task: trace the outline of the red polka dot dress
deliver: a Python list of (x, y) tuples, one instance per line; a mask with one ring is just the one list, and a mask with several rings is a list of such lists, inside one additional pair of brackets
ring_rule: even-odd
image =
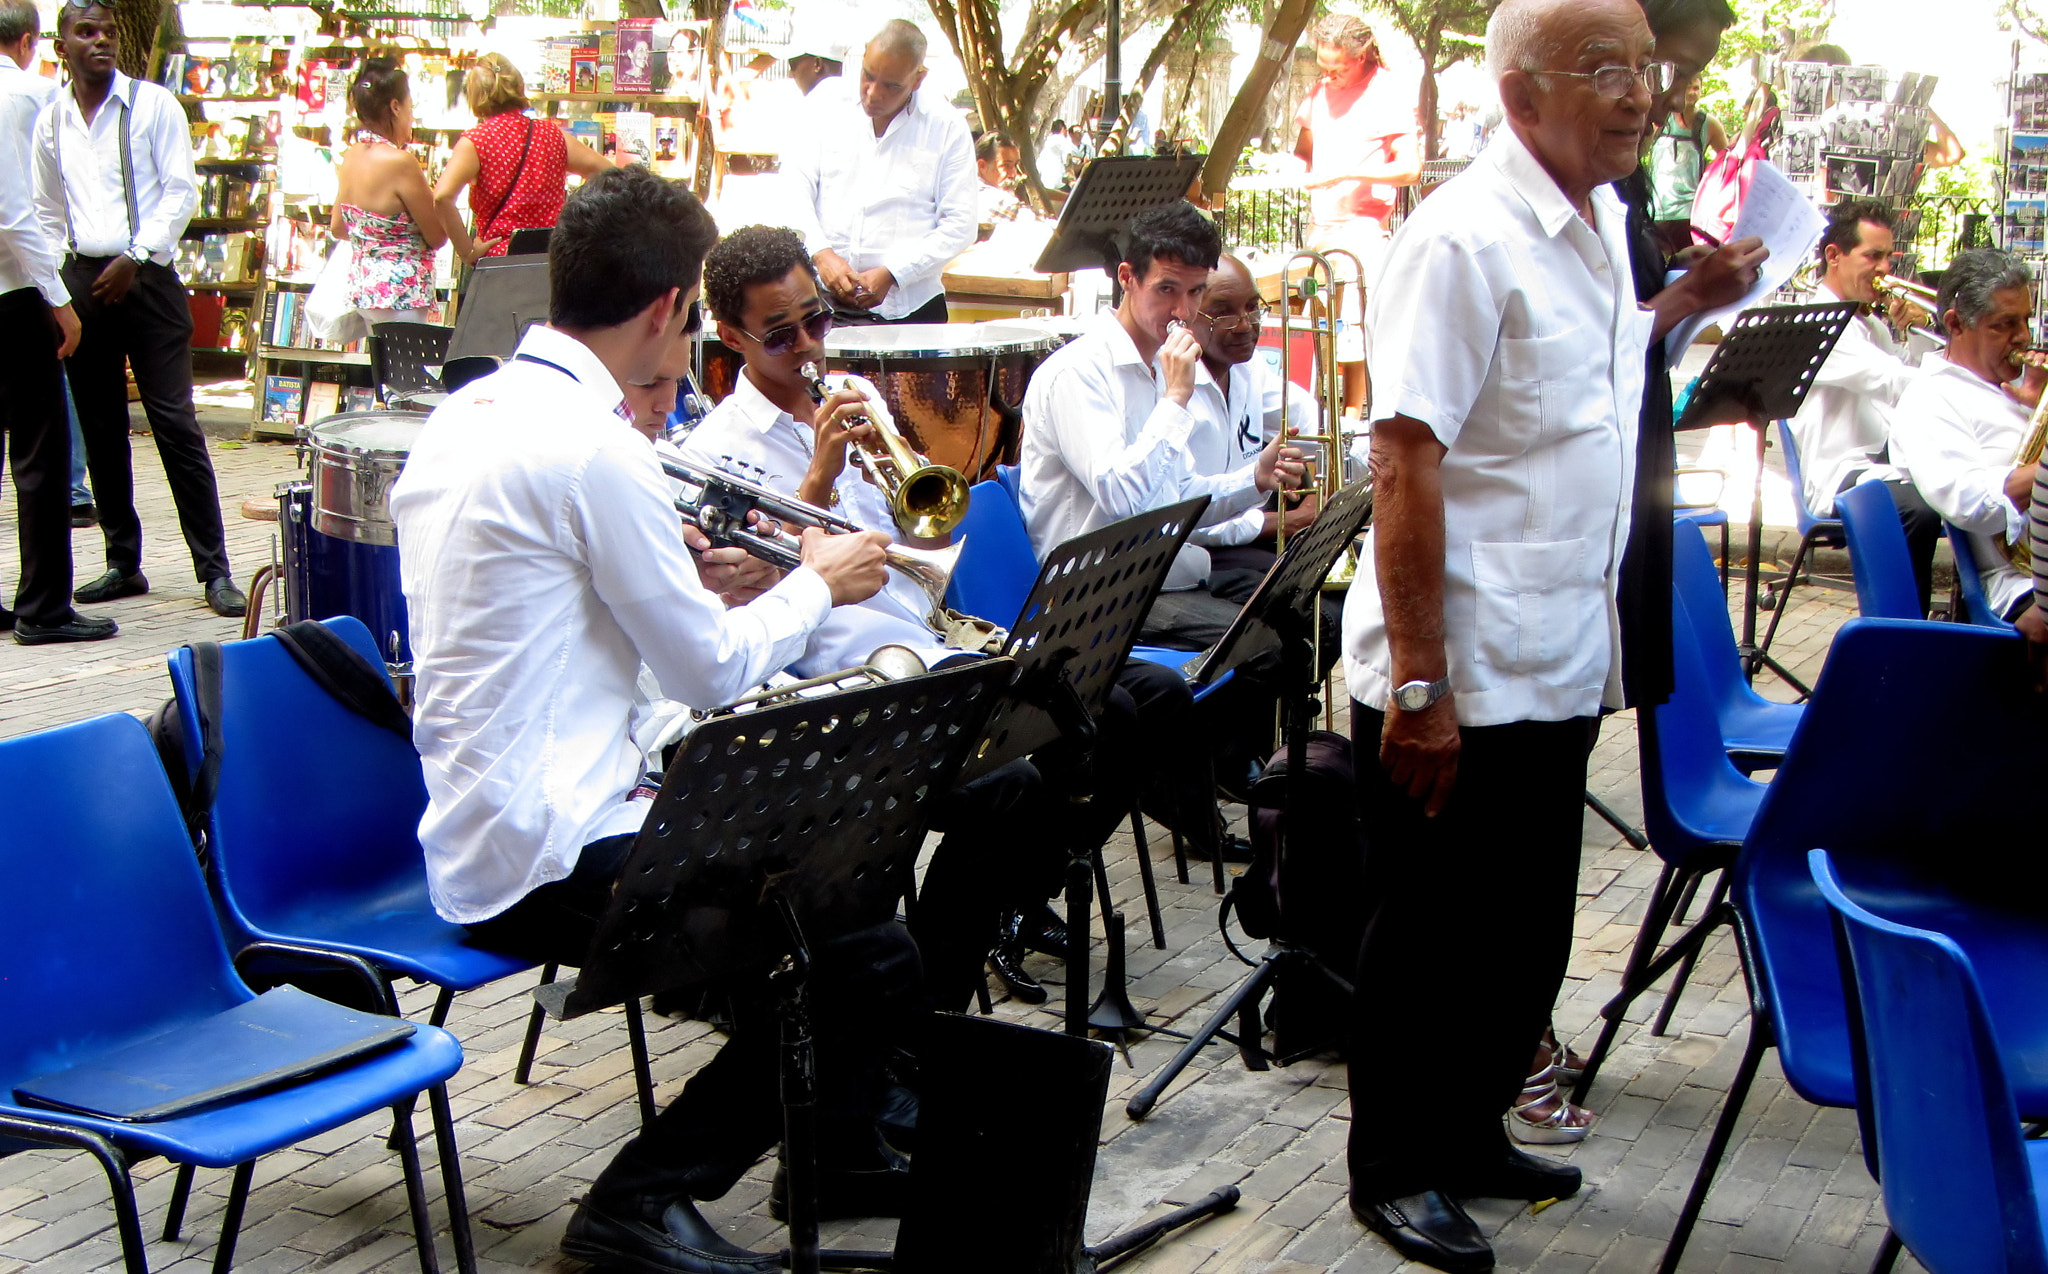
[[(566, 134), (553, 122), (531, 119), (517, 111), (506, 111), (486, 119), (465, 134), (479, 155), (479, 173), (471, 188), (469, 201), (478, 239), (506, 236), (519, 229), (552, 227), (558, 219), (564, 201), (567, 166)], [(502, 241), (493, 246), (487, 255), (502, 256), (508, 244)], [(531, 136), (522, 171), (520, 157)]]

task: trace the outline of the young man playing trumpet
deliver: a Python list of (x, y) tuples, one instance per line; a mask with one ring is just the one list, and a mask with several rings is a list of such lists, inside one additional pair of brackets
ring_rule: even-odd
[(1967, 534), (1993, 612), (2013, 621), (2034, 604), (2031, 576), (2013, 565), (2004, 546), (2023, 543), (2028, 531), (2026, 512), (2039, 464), (2018, 462), (2023, 442), (2033, 430), (2047, 377), (2038, 363), (2025, 361), (2034, 302), (2033, 281), (2027, 266), (2017, 258), (1990, 248), (1958, 253), (1944, 274), (1936, 305), (1949, 340), (1945, 354), (1929, 355), (1918, 378), (1902, 394), (1892, 437), (1894, 459), (1904, 464), (1926, 505)]

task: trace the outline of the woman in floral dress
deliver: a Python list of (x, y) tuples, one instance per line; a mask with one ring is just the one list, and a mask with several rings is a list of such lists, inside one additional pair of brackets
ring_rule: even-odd
[(348, 236), (354, 253), (348, 276), (349, 300), (371, 325), (393, 321), (430, 322), (438, 317), (434, 279), (434, 256), (447, 237), (421, 166), (404, 147), (411, 140), (413, 119), (407, 76), (392, 58), (367, 58), (350, 88), (350, 103), (360, 127), (340, 164), (336, 205), (330, 225), (332, 234)]

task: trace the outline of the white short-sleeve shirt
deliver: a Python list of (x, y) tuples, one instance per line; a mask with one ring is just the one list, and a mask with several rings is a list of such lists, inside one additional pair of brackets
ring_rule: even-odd
[(1996, 539), (2017, 543), (2027, 534), (2027, 515), (2005, 495), (2004, 485), (2032, 414), (2006, 391), (1937, 354), (1928, 356), (1900, 399), (1892, 431), (1893, 456), (1910, 472), (1913, 484), (1930, 507), (1967, 535), (1991, 607), (2002, 615), (2033, 587), (2031, 579), (2011, 565)]
[[(1446, 555), (1443, 606), (1449, 671), (1459, 723), (1470, 726), (1585, 716), (1622, 704), (1617, 581), (1628, 530), (1644, 362), (1653, 319), (1634, 299), (1622, 201), (1610, 187), (1595, 190), (1590, 226), (1513, 132), (1503, 128), (1479, 159), (1425, 200), (1399, 231), (1365, 319), (1377, 421), (1401, 414), (1425, 423), (1448, 450), (1442, 463)], [(1345, 607), (1345, 668), (1353, 697), (1383, 710), (1390, 696), (1391, 659), (1368, 535), (1365, 565)]]

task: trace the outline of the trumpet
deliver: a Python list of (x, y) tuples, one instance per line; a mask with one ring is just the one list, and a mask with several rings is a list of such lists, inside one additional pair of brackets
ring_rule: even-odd
[[(858, 533), (859, 526), (826, 510), (784, 494), (730, 469), (707, 470), (690, 462), (669, 444), (655, 443), (663, 471), (685, 486), (674, 503), (685, 521), (701, 530), (718, 547), (739, 547), (753, 557), (788, 571), (801, 566), (801, 539), (788, 527), (815, 527), (832, 534)], [(931, 604), (932, 614), (927, 622), (943, 634), (945, 592), (963, 545), (958, 542), (942, 550), (923, 550), (892, 544), (885, 549), (886, 564), (918, 585)], [(748, 526), (748, 516), (755, 512), (781, 526)]]
[[(885, 421), (864, 414), (861, 418), (873, 427), (873, 439), (855, 446), (853, 456), (872, 482), (888, 495), (891, 514), (898, 527), (912, 539), (939, 539), (951, 534), (965, 517), (969, 501), (969, 485), (964, 475), (949, 467), (933, 464), (913, 452), (898, 432)], [(829, 391), (816, 362), (806, 362), (801, 369), (814, 402), (821, 402)]]
[(928, 670), (921, 655), (908, 647), (889, 643), (874, 649), (863, 664), (839, 671), (764, 689), (721, 707), (706, 710), (692, 709), (689, 716), (697, 722), (730, 716), (745, 711), (776, 706), (809, 696), (808, 691), (821, 690), (837, 693), (924, 675)]

